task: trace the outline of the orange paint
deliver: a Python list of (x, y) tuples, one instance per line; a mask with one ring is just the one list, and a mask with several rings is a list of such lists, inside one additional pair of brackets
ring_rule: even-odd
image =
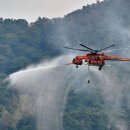
[(87, 65), (94, 66), (104, 66), (105, 64), (105, 60), (118, 61), (130, 61), (130, 58), (124, 58), (116, 56), (112, 56), (101, 54), (86, 54), (88, 55), (81, 56), (77, 56), (73, 59), (72, 63), (76, 65), (82, 65), (82, 62), (83, 60), (89, 64)]

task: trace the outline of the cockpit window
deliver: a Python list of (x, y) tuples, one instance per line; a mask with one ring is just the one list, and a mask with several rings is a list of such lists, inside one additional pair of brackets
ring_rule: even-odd
[(74, 58), (77, 60), (78, 60), (78, 57)]

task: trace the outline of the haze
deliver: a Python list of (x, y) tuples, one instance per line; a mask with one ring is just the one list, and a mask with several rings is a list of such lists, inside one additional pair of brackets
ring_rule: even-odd
[(42, 17), (52, 18), (57, 17), (62, 17), (67, 14), (77, 9), (81, 9), (84, 6), (88, 4), (96, 3), (96, 0), (4, 0), (0, 0), (0, 17), (7, 18), (21, 19), (25, 19), (30, 22), (34, 22), (39, 16)]

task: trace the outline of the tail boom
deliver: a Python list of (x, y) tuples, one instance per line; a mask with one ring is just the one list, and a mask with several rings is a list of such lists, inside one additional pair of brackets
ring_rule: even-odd
[(108, 60), (117, 61), (130, 61), (130, 58), (124, 58), (116, 56), (104, 56), (104, 60)]

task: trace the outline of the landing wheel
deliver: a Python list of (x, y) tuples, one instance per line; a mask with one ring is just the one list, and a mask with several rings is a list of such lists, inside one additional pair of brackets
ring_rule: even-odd
[(90, 80), (88, 80), (88, 83), (90, 83)]
[(75, 67), (78, 68), (78, 65)]
[(101, 71), (103, 66), (99, 66), (99, 70)]

